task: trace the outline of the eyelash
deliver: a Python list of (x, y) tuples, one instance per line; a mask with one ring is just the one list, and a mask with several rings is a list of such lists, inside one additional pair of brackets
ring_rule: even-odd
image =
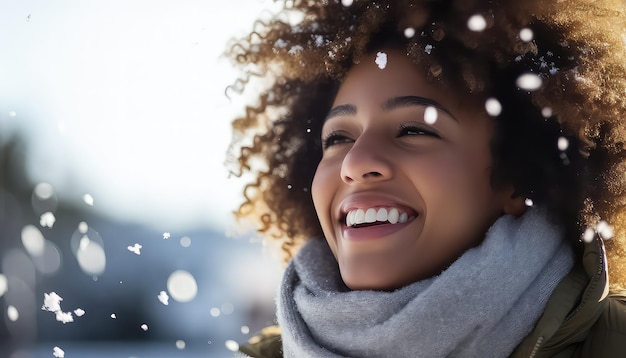
[[(435, 132), (424, 128), (422, 126), (410, 124), (405, 124), (400, 126), (399, 131), (397, 138), (404, 136), (414, 136), (423, 135), (432, 137), (437, 138), (441, 138), (441, 136)], [(332, 146), (344, 143), (351, 141), (349, 137), (338, 132), (332, 132), (322, 140), (323, 149), (326, 149)]]
[(333, 132), (326, 136), (323, 140), (323, 149), (327, 149), (329, 147), (337, 144), (344, 143), (350, 139), (348, 137), (337, 132)]
[[(431, 130), (425, 128), (419, 125), (409, 124), (404, 124), (400, 126), (400, 132), (397, 137), (400, 137), (404, 135), (424, 135), (433, 137), (437, 138), (441, 138), (441, 136), (437, 133)], [(410, 132), (416, 132), (414, 133), (408, 133)]]

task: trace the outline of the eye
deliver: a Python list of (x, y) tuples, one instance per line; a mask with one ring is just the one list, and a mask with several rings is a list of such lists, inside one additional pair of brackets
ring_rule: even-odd
[(347, 143), (352, 141), (352, 139), (351, 139), (345, 135), (337, 132), (332, 132), (324, 138), (323, 139), (323, 148), (326, 149), (332, 146), (340, 144)]
[(428, 129), (423, 126), (411, 124), (406, 124), (401, 126), (397, 137), (410, 136), (428, 136), (438, 138), (442, 138), (439, 134), (432, 130)]

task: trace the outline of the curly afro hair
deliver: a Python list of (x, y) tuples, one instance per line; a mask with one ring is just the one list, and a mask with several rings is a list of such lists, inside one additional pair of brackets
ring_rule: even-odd
[[(499, 113), (491, 112), (495, 130), (492, 142), (492, 186), (513, 184), (519, 194), (546, 208), (554, 220), (566, 227), (574, 246), (579, 248), (583, 232), (593, 229), (606, 239), (612, 275), (616, 284), (626, 285), (623, 244), (626, 239), (626, 123), (621, 117), (626, 111), (626, 13), (622, 0), (515, 1), (493, 0), (404, 0), (354, 1), (348, 7), (338, 0), (313, 1), (296, 0), (285, 2), (282, 10), (265, 21), (257, 21), (251, 34), (230, 44), (227, 54), (243, 73), (234, 89), (246, 93), (252, 90), (255, 100), (233, 124), (234, 133), (231, 153), (236, 159), (233, 174), (250, 173), (254, 179), (245, 186), (243, 203), (236, 212), (237, 217), (256, 219), (260, 233), (279, 243), (287, 260), (307, 238), (322, 236), (310, 193), (310, 186), (321, 155), (320, 130), (343, 77), (367, 53), (384, 45), (402, 49), (415, 64), (424, 68), (430, 81), (469, 101), (490, 101), (501, 106)], [(526, 76), (540, 85), (530, 89), (518, 81)]]

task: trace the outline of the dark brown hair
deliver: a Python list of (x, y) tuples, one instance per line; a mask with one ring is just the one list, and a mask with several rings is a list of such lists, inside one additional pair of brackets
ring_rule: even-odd
[[(494, 117), (492, 183), (494, 187), (512, 182), (519, 194), (548, 209), (553, 219), (565, 226), (576, 248), (585, 228), (594, 228), (602, 219), (612, 225), (615, 234), (607, 243), (612, 274), (621, 285), (626, 283), (623, 245), (626, 235), (626, 157), (624, 151), (626, 125), (621, 117), (626, 109), (626, 52), (624, 34), (626, 15), (622, 1), (591, 2), (586, 0), (513, 2), (492, 0), (355, 1), (347, 7), (337, 0), (315, 1), (286, 1), (282, 11), (266, 21), (257, 21), (250, 35), (233, 43), (226, 54), (242, 69), (242, 76), (233, 90), (245, 92), (255, 80), (262, 86), (254, 92), (255, 102), (246, 108), (245, 114), (233, 121), (234, 134), (232, 153), (236, 158), (234, 174), (250, 172), (255, 179), (244, 188), (245, 200), (235, 215), (256, 219), (260, 225), (258, 230), (281, 245), (288, 258), (305, 239), (322, 235), (312, 202), (310, 185), (321, 156), (320, 130), (338, 87), (347, 71), (372, 49), (390, 45), (403, 49), (416, 64), (425, 68), (430, 80), (464, 98), (474, 101), (498, 100), (503, 110)], [(517, 81), (523, 74), (541, 81), (538, 89), (523, 88)], [(469, 19), (477, 20), (482, 29), (468, 29)]]

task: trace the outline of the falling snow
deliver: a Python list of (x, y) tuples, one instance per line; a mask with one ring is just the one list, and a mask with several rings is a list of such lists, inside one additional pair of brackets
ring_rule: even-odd
[(224, 342), (227, 349), (233, 352), (235, 352), (239, 350), (239, 345), (236, 341), (230, 340), (228, 340)]
[(428, 54), (431, 54), (433, 47), (434, 46), (430, 44), (426, 44), (424, 48), (424, 52)]
[(295, 45), (290, 48), (288, 52), (290, 55), (294, 55), (304, 50), (304, 48), (303, 47), (299, 45)]
[(67, 312), (57, 311), (55, 314), (56, 320), (65, 324), (66, 323), (74, 322), (74, 320), (71, 312)]
[(533, 202), (530, 198), (526, 198), (525, 201), (525, 205), (529, 207), (533, 206), (534, 203)]
[(485, 108), (488, 114), (493, 117), (496, 117), (501, 114), (502, 109), (502, 105), (501, 104), (497, 99), (493, 98), (488, 98), (485, 103)]
[(415, 33), (415, 29), (411, 27), (409, 27), (404, 30), (404, 35), (406, 38), (410, 38), (414, 37)]
[(85, 311), (79, 308), (78, 308), (74, 310), (74, 315), (75, 313), (77, 317), (82, 317), (85, 313)]
[(241, 333), (245, 335), (249, 334), (250, 330), (248, 326), (242, 326), (241, 329)]
[(64, 299), (54, 292), (48, 293), (44, 293), (44, 303), (42, 307), (42, 310), (51, 312), (55, 313), (55, 317), (57, 321), (64, 323), (69, 323), (74, 321), (73, 317), (71, 312), (63, 312), (61, 308), (60, 302)]
[(168, 294), (164, 291), (160, 291), (159, 295), (157, 297), (160, 302), (165, 305), (168, 305), (169, 303), (169, 298)]
[(544, 107), (541, 112), (543, 117), (546, 118), (550, 118), (552, 115), (552, 109), (549, 107)]
[(176, 344), (177, 349), (181, 350), (185, 348), (186, 346), (186, 344), (184, 340), (178, 340), (177, 339)]
[(82, 222), (78, 224), (78, 229), (81, 234), (86, 234), (88, 232), (88, 228), (89, 228), (87, 223), (86, 222)]
[(164, 232), (162, 236), (164, 240), (166, 240), (170, 238), (171, 236), (169, 232)]
[(599, 221), (596, 227), (596, 230), (599, 235), (605, 240), (609, 240), (613, 237), (614, 233), (614, 231), (613, 227), (603, 220)]
[(44, 293), (44, 304), (42, 308), (42, 310), (44, 310), (52, 312), (60, 311), (61, 309), (60, 302), (64, 299), (54, 292), (50, 292), (52, 293)]
[(519, 35), (520, 39), (525, 42), (529, 42), (533, 40), (534, 35), (532, 30), (528, 28), (524, 28), (520, 31)]
[(142, 246), (141, 244), (135, 243), (134, 246), (128, 246), (127, 249), (132, 252), (136, 254), (136, 255), (140, 255), (141, 254), (140, 250), (141, 250)]
[(585, 243), (589, 243), (592, 242), (595, 235), (595, 231), (591, 228), (587, 228), (584, 233), (583, 236), (583, 240)]
[(116, 319), (117, 318), (115, 313), (114, 313), (109, 316), (113, 319)]
[(51, 212), (46, 212), (41, 215), (40, 220), (40, 224), (42, 227), (46, 227), (51, 228), (53, 227), (56, 221), (56, 219), (53, 213)]
[(346, 7), (348, 7), (352, 5), (353, 4), (353, 0), (341, 0), (342, 5)]
[(18, 320), (19, 318), (19, 312), (15, 306), (11, 305), (10, 304), (7, 308), (7, 315), (10, 321), (14, 322)]
[(53, 349), (53, 356), (57, 358), (63, 358), (65, 357), (65, 353), (62, 349), (57, 346), (56, 345)]
[(531, 73), (525, 73), (518, 77), (516, 81), (517, 86), (523, 89), (528, 91), (532, 91), (536, 90), (540, 88), (542, 84), (542, 80), (538, 75)]
[(477, 32), (481, 32), (485, 30), (487, 25), (487, 23), (485, 19), (482, 15), (478, 14), (472, 16), (468, 19), (467, 26), (471, 31)]
[(436, 108), (431, 106), (429, 106), (425, 109), (424, 116), (424, 121), (428, 124), (432, 124), (436, 123), (438, 117), (438, 113)]
[(144, 325), (143, 323), (140, 327), (143, 331), (147, 331), (148, 329), (148, 325), (144, 323)]
[(557, 146), (560, 151), (566, 151), (569, 145), (569, 142), (567, 138), (563, 137), (559, 137), (557, 142)]
[(87, 205), (92, 206), (94, 205), (94, 198), (89, 194), (84, 194), (83, 196), (83, 200)]
[(380, 69), (384, 69), (387, 65), (387, 54), (382, 52), (377, 52), (375, 62)]

